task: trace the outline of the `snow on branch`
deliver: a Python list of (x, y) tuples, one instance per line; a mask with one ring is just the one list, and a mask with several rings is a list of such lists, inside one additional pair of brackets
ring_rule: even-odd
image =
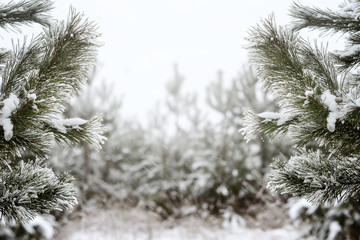
[(12, 113), (17, 107), (19, 104), (19, 100), (17, 96), (12, 93), (11, 93), (9, 97), (7, 99), (3, 100), (3, 106), (0, 113), (0, 125), (3, 126), (4, 133), (4, 137), (6, 141), (8, 141), (12, 138), (13, 134), (13, 125), (11, 121), (10, 117)]
[(292, 26), (294, 30), (300, 30), (306, 28), (316, 29), (320, 29), (326, 31), (335, 31), (346, 32), (356, 30), (354, 31), (359, 31), (360, 27), (358, 23), (359, 11), (360, 4), (358, 3), (346, 2), (340, 6), (340, 11), (333, 11), (329, 9), (323, 10), (316, 7), (310, 7), (301, 5), (300, 3), (294, 2), (290, 9), (290, 15), (294, 18)]
[[(37, 23), (50, 28), (44, 29), (44, 33), (20, 44), (15, 45), (11, 51), (0, 49), (0, 142), (0, 165), (14, 166), (13, 159), (26, 153), (44, 161), (56, 143), (77, 143), (86, 142), (98, 150), (105, 139), (103, 135), (104, 131), (101, 117), (97, 115), (88, 120), (78, 118), (64, 119), (57, 118), (65, 111), (65, 106), (75, 94), (80, 93), (88, 76), (88, 71), (94, 65), (98, 46), (97, 39), (99, 35), (95, 24), (89, 21), (71, 8), (68, 20), (53, 25), (47, 13), (52, 7), (52, 2), (48, 0), (31, 1), (27, 0), (11, 1), (7, 4), (0, 4), (0, 27), (6, 27), (10, 26), (16, 29), (20, 24)], [(23, 222), (33, 218), (36, 214), (50, 211), (56, 209), (71, 209), (76, 202), (76, 193), (73, 179), (66, 173), (59, 175), (54, 174), (52, 170), (37, 162), (25, 162), (11, 168), (2, 167), (0, 173), (0, 217), (9, 221), (13, 220)]]
[(322, 204), (327, 203), (333, 204), (343, 201), (347, 201), (353, 197), (357, 197), (360, 193), (360, 166), (358, 163), (358, 156), (353, 157), (339, 158), (335, 156), (329, 156), (318, 151), (310, 151), (302, 150), (300, 154), (292, 157), (287, 163), (282, 162), (278, 160), (272, 164), (269, 176), (269, 180), (268, 187), (273, 191), (292, 194), (296, 196), (305, 196), (309, 201)]
[(16, 221), (25, 222), (33, 218), (40, 213), (48, 213), (52, 210), (62, 210), (64, 209), (71, 210), (77, 202), (76, 195), (77, 191), (73, 183), (73, 178), (67, 174), (57, 175), (49, 168), (42, 166), (39, 162), (31, 163), (20, 162), (17, 166), (11, 169), (3, 168), (0, 175), (0, 216), (7, 221)]
[(80, 118), (64, 119), (60, 119), (58, 118), (50, 120), (48, 129), (54, 136), (56, 141), (61, 144), (64, 143), (70, 143), (70, 142), (79, 144), (80, 143), (85, 142), (89, 144), (96, 149), (101, 149), (101, 144), (103, 144), (106, 139), (103, 135), (105, 131), (105, 128), (102, 124), (102, 118), (98, 115), (96, 115), (89, 120), (85, 120)]
[(46, 13), (52, 9), (53, 2), (49, 0), (35, 0), (37, 1), (29, 0), (22, 0), (18, 1), (11, 1), (6, 4), (0, 3), (0, 27), (4, 28), (10, 26), (15, 30), (19, 31), (19, 25), (24, 24), (36, 23), (40, 24), (44, 26), (49, 26), (49, 22), (50, 16)]

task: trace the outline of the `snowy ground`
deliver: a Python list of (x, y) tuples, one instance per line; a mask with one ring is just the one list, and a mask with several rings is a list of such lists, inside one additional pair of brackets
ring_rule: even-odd
[(231, 220), (215, 223), (216, 221), (212, 222), (193, 217), (188, 217), (181, 220), (174, 220), (160, 221), (154, 214), (137, 209), (114, 209), (110, 210), (103, 210), (96, 212), (91, 212), (80, 220), (68, 222), (59, 232), (56, 240), (152, 240), (184, 240), (188, 239), (195, 240), (250, 240), (254, 239), (259, 240), (296, 240), (299, 236), (299, 231), (290, 226), (288, 226), (278, 229), (262, 230), (258, 228), (247, 228), (245, 220), (238, 216), (232, 216)]

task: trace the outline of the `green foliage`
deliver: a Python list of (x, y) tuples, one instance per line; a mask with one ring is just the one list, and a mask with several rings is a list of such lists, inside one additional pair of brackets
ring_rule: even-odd
[(0, 190), (2, 194), (0, 209), (1, 214), (6, 220), (19, 222), (25, 219), (30, 219), (38, 213), (48, 213), (52, 210), (60, 210), (65, 209), (70, 210), (73, 204), (68, 203), (76, 203), (76, 190), (73, 184), (72, 185), (73, 178), (66, 173), (59, 175), (55, 175), (50, 168), (43, 167), (41, 163), (21, 162), (18, 166), (3, 171), (1, 176), (2, 184)]
[(16, 2), (12, 1), (6, 4), (1, 3), (0, 8), (0, 28), (8, 28), (10, 27), (18, 31), (20, 31), (19, 25), (25, 24), (29, 25), (33, 23), (37, 23), (46, 26), (50, 26), (49, 20), (50, 16), (46, 13), (52, 9), (52, 2), (47, 0), (42, 0), (30, 1), (23, 0)]
[[(65, 109), (64, 104), (70, 101), (71, 97), (80, 92), (86, 79), (88, 70), (94, 62), (97, 46), (96, 39), (98, 35), (94, 24), (86, 20), (72, 9), (67, 22), (62, 22), (56, 25), (50, 24), (47, 12), (52, 6), (52, 1), (38, 0), (13, 2), (2, 4), (0, 12), (0, 27), (11, 27), (17, 30), (21, 24), (38, 23), (47, 27), (42, 33), (28, 41), (15, 45), (13, 50), (2, 50), (0, 54), (1, 71), (0, 104), (0, 156), (2, 168), (0, 172), (0, 206), (1, 217), (8, 221), (14, 220), (20, 222), (28, 221), (40, 213), (47, 213), (55, 209), (71, 209), (76, 203), (76, 192), (72, 177), (65, 173), (56, 175), (44, 162), (56, 142), (63, 144), (79, 143), (84, 141), (99, 149), (104, 138), (102, 134), (104, 130), (101, 124), (101, 118), (96, 116), (88, 120), (76, 118), (62, 119), (61, 115)], [(19, 162), (15, 159), (30, 154), (36, 161), (25, 160)]]
[[(295, 217), (311, 224), (308, 234), (315, 235), (317, 239), (358, 239), (359, 233), (359, 165), (360, 131), (359, 120), (360, 94), (358, 69), (360, 48), (359, 33), (359, 1), (345, 1), (338, 11), (322, 10), (315, 7), (305, 7), (298, 3), (293, 4), (290, 11), (294, 20), (290, 28), (276, 26), (273, 16), (251, 29), (249, 38), (251, 58), (265, 87), (270, 90), (279, 101), (280, 111), (257, 113), (249, 110), (245, 115), (242, 130), (248, 140), (258, 133), (274, 136), (289, 136), (299, 150), (287, 161), (275, 160), (270, 169), (268, 186), (274, 191), (304, 197), (316, 205), (303, 206), (301, 214)], [(345, 49), (331, 52), (321, 45), (305, 41), (300, 35), (300, 30), (305, 28), (315, 30), (319, 29), (326, 33), (341, 33), (346, 41)]]
[[(329, 54), (326, 48), (319, 47), (315, 42), (314, 46), (300, 37), (298, 33), (290, 29), (276, 26), (272, 17), (262, 22), (262, 26), (257, 26), (251, 30), (249, 39), (252, 62), (256, 64), (258, 73), (264, 84), (279, 100), (280, 113), (266, 113), (256, 114), (250, 110), (245, 116), (243, 131), (248, 139), (260, 132), (272, 135), (288, 135), (299, 149), (313, 142), (323, 147), (324, 152), (320, 154), (313, 152), (303, 152), (297, 156), (292, 156), (288, 163), (274, 163), (269, 185), (273, 190), (304, 196), (316, 203), (328, 202), (333, 203), (339, 200), (346, 200), (356, 195), (358, 185), (356, 168), (360, 143), (359, 126), (359, 108), (358, 101), (359, 89), (356, 80), (359, 76), (350, 70), (358, 63), (355, 57), (351, 63), (340, 59), (344, 54)], [(348, 45), (344, 51), (356, 52), (357, 46), (353, 39), (358, 33), (357, 27), (358, 23), (354, 21), (355, 10), (350, 7), (342, 6), (342, 10), (335, 14), (329, 10), (323, 11), (316, 8), (309, 8), (294, 4), (291, 11), (294, 18), (293, 29), (298, 30), (306, 27), (319, 28), (327, 30), (349, 32)], [(326, 174), (318, 169), (333, 169), (331, 174)], [(355, 6), (352, 2), (347, 4)]]

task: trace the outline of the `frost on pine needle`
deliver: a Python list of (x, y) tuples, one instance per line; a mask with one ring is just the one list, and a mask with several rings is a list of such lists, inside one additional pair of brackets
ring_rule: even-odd
[(47, 159), (56, 142), (61, 144), (88, 143), (98, 150), (105, 139), (101, 116), (96, 115), (88, 120), (77, 118), (62, 119), (58, 117), (65, 111), (65, 104), (69, 102), (72, 97), (81, 92), (88, 75), (88, 70), (94, 66), (98, 44), (96, 39), (99, 35), (95, 24), (86, 20), (84, 16), (71, 9), (67, 20), (54, 24), (47, 14), (52, 7), (52, 2), (48, 0), (31, 1), (25, 0), (16, 2), (11, 1), (7, 4), (0, 4), (0, 27), (11, 28), (16, 30), (23, 24), (37, 23), (44, 26), (44, 32), (22, 43), (14, 44), (12, 50), (0, 49), (0, 73), (1, 77), (0, 96), (0, 152), (1, 166), (7, 165), (11, 169), (2, 167), (0, 173), (0, 215), (7, 220), (26, 221), (34, 217), (37, 213), (48, 212), (55, 209), (71, 209), (76, 203), (76, 193), (73, 178), (66, 173), (56, 175), (52, 169), (46, 167), (44, 162), (32, 162), (28, 160), (20, 164), (13, 160), (26, 154), (42, 160)]
[(52, 210), (56, 209), (60, 210), (64, 209), (71, 210), (77, 202), (77, 200), (75, 196), (77, 192), (75, 187), (72, 182), (73, 178), (66, 173), (57, 176), (50, 168), (42, 167), (40, 163), (21, 162), (19, 165), (11, 169), (2, 169), (2, 173), (0, 177), (0, 202), (1, 200), (0, 211), (1, 217), (8, 221), (25, 222), (33, 218), (40, 213), (48, 213)]
[(290, 192), (297, 196), (304, 196), (310, 201), (314, 203), (328, 203), (341, 202), (352, 197), (356, 197), (360, 192), (357, 184), (360, 180), (360, 177), (358, 173), (360, 171), (360, 167), (357, 162), (353, 157), (349, 157), (340, 159), (335, 157), (329, 157), (319, 151), (315, 152), (302, 150), (299, 155), (291, 157), (287, 163), (281, 162), (279, 159), (272, 164), (272, 170), (270, 171), (268, 187), (272, 190), (278, 192), (285, 193)]
[[(324, 148), (324, 153), (319, 156), (315, 152), (301, 152), (290, 158), (288, 163), (277, 161), (273, 165), (270, 175), (270, 181), (269, 186), (275, 191), (309, 197), (314, 203), (335, 202), (339, 199), (346, 201), (353, 197), (359, 199), (356, 194), (360, 182), (351, 180), (351, 176), (356, 180), (360, 170), (357, 166), (357, 161), (351, 163), (349, 156), (356, 159), (360, 158), (359, 152), (360, 146), (360, 115), (359, 110), (360, 96), (358, 67), (360, 63), (360, 46), (358, 10), (360, 5), (358, 1), (348, 1), (340, 7), (341, 11), (322, 10), (315, 7), (305, 7), (298, 3), (294, 3), (291, 9), (291, 15), (294, 19), (292, 29), (285, 27), (277, 26), (272, 16), (251, 29), (248, 37), (250, 57), (266, 90), (270, 91), (279, 101), (280, 111), (257, 113), (250, 111), (246, 112), (242, 121), (242, 131), (247, 140), (254, 139), (258, 133), (272, 136), (281, 135), (287, 135), (299, 150), (310, 144)], [(304, 28), (320, 29), (326, 32), (341, 32), (346, 39), (345, 51), (330, 52), (320, 44), (312, 44), (301, 37), (298, 31)], [(318, 170), (326, 168), (326, 172)]]

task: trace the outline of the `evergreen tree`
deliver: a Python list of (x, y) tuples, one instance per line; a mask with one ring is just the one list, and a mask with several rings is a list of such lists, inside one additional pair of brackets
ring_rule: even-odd
[[(44, 26), (44, 32), (29, 40), (16, 44), (12, 50), (0, 49), (0, 160), (0, 217), (8, 221), (26, 221), (41, 213), (46, 213), (55, 209), (71, 209), (76, 203), (76, 191), (73, 183), (73, 179), (67, 172), (56, 174), (46, 166), (45, 161), (55, 142), (62, 145), (86, 142), (99, 149), (104, 138), (101, 134), (103, 130), (100, 116), (95, 116), (89, 120), (77, 118), (62, 119), (61, 115), (64, 110), (64, 106), (74, 94), (80, 92), (86, 79), (88, 70), (94, 62), (98, 44), (95, 40), (98, 36), (95, 24), (83, 19), (82, 15), (71, 9), (67, 21), (55, 24), (50, 24), (50, 18), (47, 14), (52, 7), (52, 2), (47, 0), (24, 0), (0, 5), (0, 27), (7, 29), (19, 30), (19, 25), (37, 23)], [(28, 159), (24, 156), (33, 156)]]
[[(85, 202), (91, 199), (105, 201), (109, 198), (116, 198), (124, 189), (114, 187), (119, 181), (111, 181), (114, 174), (119, 180), (121, 173), (111, 174), (118, 169), (116, 165), (120, 155), (122, 154), (123, 143), (129, 140), (125, 133), (128, 131), (128, 127), (121, 118), (120, 111), (122, 103), (115, 93), (113, 86), (106, 83), (97, 81), (96, 74), (96, 68), (89, 77), (83, 93), (71, 102), (63, 114), (65, 118), (75, 115), (85, 119), (90, 118), (96, 113), (101, 114), (106, 130), (103, 134), (107, 139), (100, 151), (93, 150), (89, 144), (84, 142), (71, 149), (64, 149), (60, 147), (55, 148), (51, 155), (50, 164), (56, 172), (70, 170), (76, 180), (76, 184), (79, 190), (79, 207)], [(138, 144), (143, 144), (139, 137)], [(137, 154), (135, 148), (132, 154)]]
[[(360, 134), (360, 116), (359, 112), (360, 104), (360, 95), (358, 66), (360, 62), (360, 29), (359, 21), (360, 1), (347, 1), (340, 5), (340, 10), (335, 12), (328, 9), (324, 10), (313, 7), (306, 7), (294, 2), (291, 8), (291, 16), (295, 19), (291, 28), (276, 26), (273, 17), (263, 21), (260, 25), (251, 29), (249, 38), (251, 58), (266, 89), (271, 91), (279, 100), (280, 112), (265, 112), (257, 114), (251, 111), (247, 112), (243, 121), (244, 126), (243, 130), (248, 140), (258, 133), (263, 133), (274, 136), (287, 134), (294, 142), (299, 151), (286, 162), (277, 160), (272, 164), (268, 186), (274, 191), (302, 196), (315, 203), (336, 203), (353, 199), (358, 200), (360, 191), (360, 166), (359, 162)], [(304, 40), (300, 35), (298, 31), (305, 28), (316, 29), (332, 33), (342, 33), (346, 40), (346, 45), (343, 51), (330, 52), (322, 45)], [(317, 150), (307, 145), (314, 142), (318, 145)]]

